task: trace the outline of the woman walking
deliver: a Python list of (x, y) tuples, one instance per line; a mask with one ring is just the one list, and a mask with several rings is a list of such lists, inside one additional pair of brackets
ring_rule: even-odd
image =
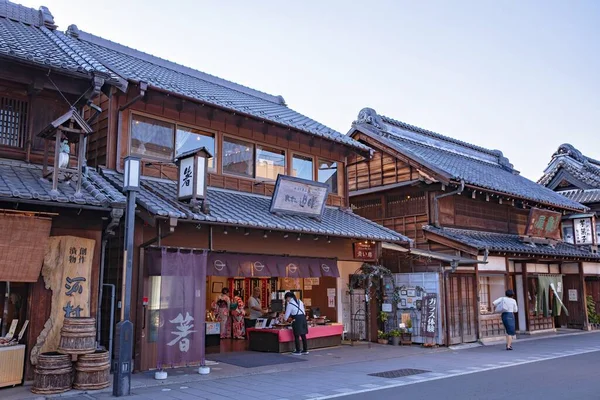
[(509, 289), (505, 292), (505, 296), (498, 298), (493, 302), (496, 312), (501, 313), (502, 320), (506, 333), (506, 350), (513, 350), (512, 345), (513, 336), (516, 336), (515, 328), (516, 330), (515, 317), (514, 313), (518, 313), (518, 307), (514, 297), (515, 295), (513, 291)]
[[(307, 341), (306, 335), (308, 334), (308, 326), (306, 318), (304, 303), (296, 298), (296, 296), (291, 292), (287, 292), (284, 297), (287, 303), (284, 320), (288, 321), (289, 319), (293, 319), (292, 325), (295, 341), (295, 351), (291, 354), (298, 355), (304, 355), (308, 354)], [(300, 337), (302, 340), (302, 352), (300, 349)]]
[(231, 301), (229, 295), (229, 288), (223, 288), (220, 295), (219, 295), (214, 303), (214, 308), (217, 319), (220, 323), (220, 339), (231, 338), (231, 321), (229, 317), (230, 311), (230, 307)]
[(233, 326), (233, 335), (234, 339), (245, 339), (245, 328), (244, 323), (245, 309), (244, 311), (245, 306), (243, 301), (241, 297), (241, 292), (238, 290), (234, 290), (234, 297), (233, 301), (230, 306)]

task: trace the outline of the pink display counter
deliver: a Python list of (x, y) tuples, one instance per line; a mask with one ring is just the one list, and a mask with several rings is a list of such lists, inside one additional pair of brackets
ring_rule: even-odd
[[(278, 352), (280, 353), (294, 351), (294, 338), (292, 329), (259, 329), (249, 328), (247, 330), (249, 341), (249, 349), (254, 351), (271, 352)], [(332, 325), (314, 326), (309, 326), (307, 338), (309, 349), (340, 346), (343, 332), (343, 324), (330, 324)]]

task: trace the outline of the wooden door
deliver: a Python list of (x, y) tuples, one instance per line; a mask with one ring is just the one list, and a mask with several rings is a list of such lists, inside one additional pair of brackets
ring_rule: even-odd
[(448, 305), (448, 323), (449, 339), (450, 345), (454, 344), (474, 342), (477, 340), (477, 320), (476, 316), (475, 275), (467, 274), (462, 275), (456, 274), (449, 276), (448, 281), (447, 299)]

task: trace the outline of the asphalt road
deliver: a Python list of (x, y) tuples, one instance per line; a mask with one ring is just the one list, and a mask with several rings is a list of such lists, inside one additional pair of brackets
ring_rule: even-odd
[(416, 400), (429, 400), (433, 399), (456, 400), (476, 399), (495, 400), (529, 400), (536, 399), (551, 400), (600, 399), (600, 386), (598, 378), (600, 374), (600, 352), (584, 354), (487, 371), (393, 388), (346, 396), (339, 398), (345, 400), (364, 400), (368, 399), (387, 400), (407, 399)]

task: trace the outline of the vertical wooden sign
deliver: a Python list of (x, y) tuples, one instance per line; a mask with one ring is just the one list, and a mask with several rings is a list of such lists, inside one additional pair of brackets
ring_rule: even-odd
[(31, 353), (31, 361), (34, 366), (40, 353), (57, 350), (60, 338), (60, 332), (65, 317), (89, 317), (90, 313), (92, 260), (95, 246), (95, 240), (69, 236), (52, 236), (49, 240), (42, 272), (46, 288), (52, 290), (52, 300), (50, 317), (46, 322), (43, 330), (37, 338), (37, 342)]

